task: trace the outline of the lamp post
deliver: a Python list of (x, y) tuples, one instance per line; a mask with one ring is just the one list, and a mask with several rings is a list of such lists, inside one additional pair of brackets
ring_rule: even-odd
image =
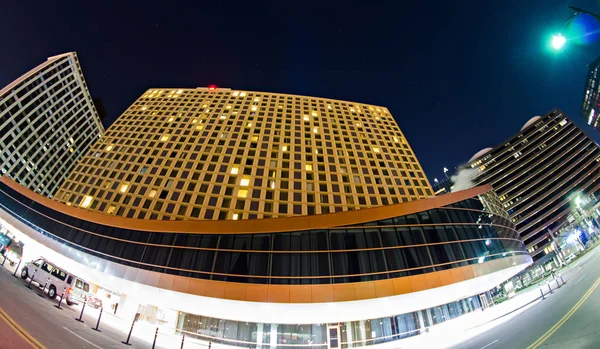
[(559, 33), (552, 36), (551, 43), (552, 48), (557, 51), (561, 50), (568, 42), (568, 40), (562, 33), (567, 25), (579, 14), (587, 14), (600, 21), (600, 15), (591, 12), (583, 9), (572, 6), (568, 6), (571, 10), (575, 11), (573, 15), (564, 23)]

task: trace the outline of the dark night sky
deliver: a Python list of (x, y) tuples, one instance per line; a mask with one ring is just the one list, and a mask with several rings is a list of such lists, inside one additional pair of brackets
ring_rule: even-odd
[[(590, 46), (573, 46), (559, 55), (547, 51), (545, 38), (560, 28), (570, 15), (569, 4), (600, 12), (600, 5), (590, 0), (415, 1), (321, 2), (199, 1), (147, 1), (142, 2), (120, 1), (4, 1), (0, 10), (0, 30), (2, 37), (0, 60), (0, 86), (5, 85), (52, 55), (70, 51), (78, 52), (92, 95), (104, 99), (110, 124), (144, 91), (152, 87), (194, 87), (212, 84), (230, 88), (309, 95), (376, 104), (388, 107), (403, 130), (430, 178), (441, 175), (443, 165), (451, 168), (463, 163), (482, 148), (496, 145), (520, 130), (521, 126), (533, 116), (543, 114), (558, 106), (580, 125), (585, 124), (579, 112), (587, 66), (600, 52), (600, 41)], [(600, 134), (585, 126), (585, 130), (597, 141)]]

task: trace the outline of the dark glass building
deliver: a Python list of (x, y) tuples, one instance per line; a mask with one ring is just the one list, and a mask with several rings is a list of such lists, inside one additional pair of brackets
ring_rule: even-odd
[(600, 110), (600, 79), (599, 75), (600, 63), (600, 56), (588, 65), (588, 72), (585, 84), (583, 102), (581, 110), (581, 114), (588, 124), (598, 130), (600, 130), (600, 119), (598, 114)]
[(63, 259), (77, 275), (85, 275), (89, 281), (121, 294), (121, 311), (128, 314), (152, 307), (161, 310), (175, 331), (201, 339), (243, 347), (271, 346), (336, 348), (371, 345), (418, 335), (440, 323), (487, 306), (486, 291), (528, 266), (532, 261), (513, 224), (489, 185), (441, 196), (350, 212), (249, 221), (206, 220), (156, 221), (111, 216), (65, 205), (35, 194), (4, 176), (0, 180), (0, 219), (17, 228), (32, 244), (37, 243), (46, 257)]
[(532, 256), (537, 259), (553, 251), (548, 234), (557, 230), (569, 214), (575, 203), (571, 201), (578, 196), (598, 195), (600, 187), (600, 149), (591, 139), (559, 110), (555, 109), (543, 117), (534, 117), (524, 125), (520, 132), (494, 148), (485, 148), (468, 161), (468, 166), (475, 171), (473, 181), (476, 185), (491, 184), (511, 218)]

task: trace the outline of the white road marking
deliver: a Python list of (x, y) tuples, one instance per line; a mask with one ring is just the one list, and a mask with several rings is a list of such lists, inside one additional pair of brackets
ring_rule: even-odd
[(62, 327), (66, 330), (77, 337), (93, 346), (96, 348), (100, 349), (104, 349), (103, 348), (97, 345), (96, 345), (83, 337), (77, 334), (69, 329), (65, 327)]
[(575, 282), (575, 284), (579, 283), (583, 278), (586, 278), (584, 277), (588, 274), (584, 274), (581, 278), (577, 279), (579, 280)]
[(488, 344), (481, 348), (479, 349), (484, 349), (494, 344), (500, 340), (498, 339)]

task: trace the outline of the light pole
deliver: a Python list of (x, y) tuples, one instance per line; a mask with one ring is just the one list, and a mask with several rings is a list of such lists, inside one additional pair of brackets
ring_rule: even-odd
[(583, 9), (572, 6), (567, 6), (575, 12), (563, 25), (559, 33), (552, 36), (551, 43), (552, 48), (557, 51), (561, 50), (566, 44), (567, 44), (568, 40), (562, 33), (567, 25), (579, 14), (586, 14), (591, 16), (600, 22), (600, 15), (591, 12)]

